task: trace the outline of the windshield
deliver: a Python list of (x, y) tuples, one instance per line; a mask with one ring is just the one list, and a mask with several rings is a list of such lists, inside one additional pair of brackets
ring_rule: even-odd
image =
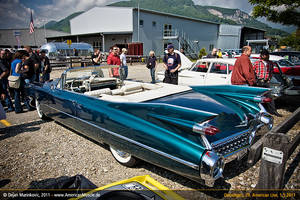
[(207, 72), (208, 68), (210, 64), (210, 62), (198, 61), (195, 63), (194, 63), (190, 69), (191, 71), (200, 72)]
[(288, 60), (285, 59), (277, 61), (280, 66), (283, 67), (292, 67), (295, 65), (293, 64)]

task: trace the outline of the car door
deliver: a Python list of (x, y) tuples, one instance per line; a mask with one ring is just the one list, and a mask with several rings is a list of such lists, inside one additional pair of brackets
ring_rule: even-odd
[[(51, 86), (49, 91), (48, 100), (49, 113), (47, 115), (51, 118), (75, 129), (76, 130), (78, 130), (77, 116), (76, 109), (76, 104), (77, 96), (76, 92), (69, 91), (61, 87), (63, 81), (61, 79), (56, 86), (54, 85)], [(63, 80), (63, 75), (62, 78)]]
[(213, 62), (210, 66), (210, 67), (206, 76), (205, 83), (205, 85), (219, 85), (230, 84), (230, 78), (228, 68), (228, 64), (227, 64), (220, 62)]
[(205, 80), (208, 68), (210, 64), (210, 62), (197, 61), (189, 70), (183, 70), (179, 72), (179, 78), (178, 80), (180, 85), (203, 85), (205, 84)]

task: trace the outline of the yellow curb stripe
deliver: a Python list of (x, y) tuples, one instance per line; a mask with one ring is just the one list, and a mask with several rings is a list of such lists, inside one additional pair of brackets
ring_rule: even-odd
[(7, 127), (11, 126), (11, 123), (5, 120), (0, 120), (0, 121), (3, 125)]

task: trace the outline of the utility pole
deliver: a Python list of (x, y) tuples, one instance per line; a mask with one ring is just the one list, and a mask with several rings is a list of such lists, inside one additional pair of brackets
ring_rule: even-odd
[(140, 17), (139, 4), (139, 0), (138, 1), (138, 20), (137, 25), (138, 23), (138, 27), (137, 31), (138, 29), (137, 38), (139, 39), (137, 39), (139, 43), (140, 39)]
[(44, 24), (44, 33), (45, 43), (47, 43), (47, 39), (46, 38), (47, 36), (46, 35), (45, 22), (47, 20), (43, 20)]

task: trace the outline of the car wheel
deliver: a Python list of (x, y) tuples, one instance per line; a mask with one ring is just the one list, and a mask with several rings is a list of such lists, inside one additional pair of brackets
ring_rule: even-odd
[(134, 167), (137, 163), (139, 161), (130, 154), (123, 151), (118, 150), (111, 146), (109, 147), (112, 154), (115, 159), (121, 164), (128, 167)]
[(35, 100), (35, 104), (38, 115), (41, 119), (47, 119), (46, 115), (44, 114), (40, 106), (40, 102), (36, 99)]

